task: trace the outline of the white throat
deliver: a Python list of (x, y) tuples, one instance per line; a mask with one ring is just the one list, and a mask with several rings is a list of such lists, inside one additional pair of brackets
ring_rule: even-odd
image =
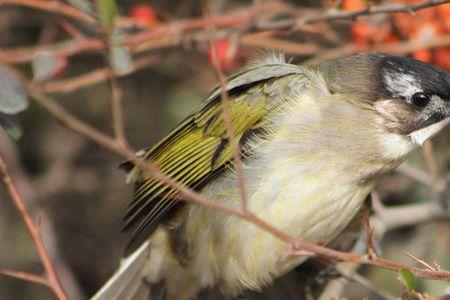
[(425, 141), (430, 138), (434, 136), (441, 130), (449, 124), (450, 124), (450, 117), (431, 125), (427, 127), (419, 129), (409, 134), (410, 138), (411, 138), (412, 142), (420, 146), (422, 146)]

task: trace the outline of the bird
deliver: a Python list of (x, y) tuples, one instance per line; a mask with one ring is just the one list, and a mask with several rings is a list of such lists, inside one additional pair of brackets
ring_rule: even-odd
[[(416, 149), (450, 123), (450, 76), (443, 70), (412, 58), (375, 52), (368, 52), (306, 66), (296, 65), (286, 61), (282, 53), (272, 53), (252, 62), (241, 71), (229, 77), (223, 85), (215, 88), (200, 106), (157, 144), (136, 154), (144, 160), (151, 162), (170, 178), (198, 192), (204, 197), (239, 210), (242, 204), (238, 175), (233, 163), (233, 146), (239, 142), (248, 210), (283, 232), (306, 241), (326, 245), (335, 239), (362, 207), (365, 198), (375, 187), (380, 178), (397, 167)], [(117, 271), (94, 296), (92, 300), (117, 299), (145, 299), (186, 300), (195, 299), (202, 290), (215, 287), (225, 299), (236, 299), (246, 290), (259, 291), (306, 260), (306, 256), (286, 256), (292, 246), (253, 224), (225, 213), (183, 201), (176, 189), (150, 177), (139, 167), (128, 161), (121, 165), (128, 173), (126, 182), (134, 184), (134, 197), (128, 206), (124, 219), (124, 230), (132, 232), (127, 254)], [(235, 144), (228, 134), (221, 99), (223, 92), (227, 93), (227, 100)]]

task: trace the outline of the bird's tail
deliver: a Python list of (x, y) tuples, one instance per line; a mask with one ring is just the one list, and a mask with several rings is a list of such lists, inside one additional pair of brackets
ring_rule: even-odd
[(114, 274), (96, 294), (90, 300), (174, 300), (184, 300), (193, 299), (200, 289), (200, 284), (191, 273), (189, 268), (183, 268), (176, 259), (172, 256), (168, 246), (168, 239), (167, 232), (160, 227), (152, 235), (150, 239), (144, 243), (136, 250), (122, 261), (119, 268)]
[(122, 260), (120, 267), (98, 292), (90, 300), (126, 300), (149, 299), (150, 295), (150, 285), (145, 283), (143, 271), (143, 267), (148, 259), (149, 253), (149, 240), (143, 244), (134, 252), (130, 255)]

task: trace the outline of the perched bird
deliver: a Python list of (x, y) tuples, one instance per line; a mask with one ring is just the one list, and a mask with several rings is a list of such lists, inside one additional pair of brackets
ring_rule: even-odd
[[(309, 66), (299, 66), (287, 63), (281, 55), (274, 55), (253, 64), (238, 74), (231, 76), (223, 87), (227, 91), (233, 130), (240, 144), (249, 210), (282, 231), (310, 242), (328, 244), (351, 221), (380, 177), (395, 168), (414, 150), (447, 125), (450, 120), (450, 75), (435, 67), (409, 58), (376, 53), (367, 53)], [(254, 225), (227, 214), (177, 200), (177, 191), (160, 182), (147, 177), (140, 169), (129, 162), (123, 165), (129, 171), (128, 181), (135, 184), (135, 195), (125, 215), (125, 230), (133, 229), (129, 256), (124, 259), (119, 269), (93, 299), (155, 299), (157, 290), (161, 299), (193, 299), (204, 288), (215, 287), (227, 298), (237, 297), (244, 289), (258, 290), (303, 262), (305, 257), (282, 257), (291, 249), (289, 245)], [(223, 120), (220, 88), (216, 88), (199, 108), (157, 144), (141, 153), (143, 158), (159, 166), (162, 171), (183, 184), (199, 192), (206, 198), (237, 208), (242, 207), (239, 186), (232, 161), (232, 146)]]

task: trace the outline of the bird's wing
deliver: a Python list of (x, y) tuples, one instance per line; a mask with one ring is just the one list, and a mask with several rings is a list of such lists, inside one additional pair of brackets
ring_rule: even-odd
[[(197, 111), (191, 115), (180, 124), (160, 142), (146, 151), (143, 157), (158, 166), (163, 173), (190, 188), (199, 189), (215, 175), (222, 171), (227, 164), (232, 160), (232, 146), (227, 135), (227, 130), (222, 118), (222, 108), (220, 99), (221, 89), (216, 88)], [(229, 78), (223, 88), (227, 91), (229, 108), (234, 132), (237, 140), (244, 144), (246, 139), (253, 134), (261, 134), (267, 125), (270, 113), (285, 102), (292, 94), (303, 90), (307, 82), (304, 68), (289, 64), (273, 64), (254, 67)], [(165, 216), (171, 215), (181, 203), (176, 204), (176, 190), (158, 181), (144, 176), (137, 167), (133, 167), (128, 163), (135, 186), (134, 200), (130, 203), (124, 218), (125, 223), (124, 230), (134, 228), (129, 246), (139, 246), (138, 241), (147, 238)]]

